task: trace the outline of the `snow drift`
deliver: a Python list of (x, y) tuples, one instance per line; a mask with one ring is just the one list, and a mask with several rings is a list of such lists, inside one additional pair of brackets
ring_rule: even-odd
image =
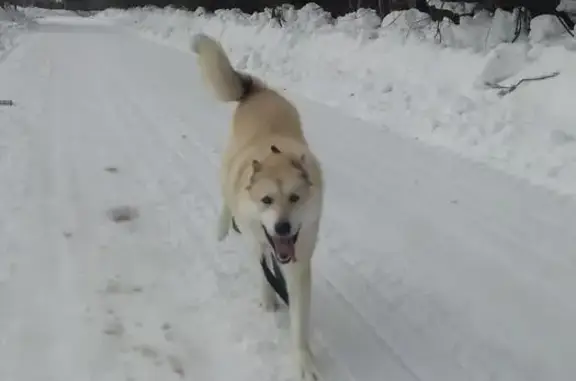
[(37, 19), (47, 17), (52, 17), (56, 16), (65, 17), (77, 17), (78, 13), (69, 10), (61, 9), (49, 9), (34, 7), (23, 7), (18, 9), (29, 19)]
[(33, 22), (25, 16), (25, 14), (19, 10), (15, 9), (8, 9), (0, 8), (0, 59), (17, 44), (18, 38)]
[[(576, 85), (576, 43), (552, 16), (534, 18), (530, 35), (512, 44), (515, 14), (498, 11), (494, 16), (484, 13), (462, 18), (460, 26), (444, 21), (438, 25), (417, 10), (390, 13), (383, 21), (372, 11), (363, 9), (336, 19), (313, 3), (298, 10), (285, 5), (281, 22), (268, 11), (248, 15), (235, 10), (220, 10), (210, 15), (200, 8), (194, 12), (167, 8), (139, 8), (126, 11), (108, 10), (95, 16), (111, 18), (149, 37), (187, 51), (189, 36), (201, 30), (220, 39), (238, 68), (257, 74), (276, 84), (304, 94), (310, 98), (346, 110), (354, 115), (427, 143), (447, 148), (464, 156), (493, 166), (561, 192), (576, 194), (576, 111), (572, 104), (572, 92)], [(494, 85), (511, 86), (523, 78), (541, 76), (559, 71), (559, 76), (546, 80), (525, 82), (508, 95), (500, 96)]]

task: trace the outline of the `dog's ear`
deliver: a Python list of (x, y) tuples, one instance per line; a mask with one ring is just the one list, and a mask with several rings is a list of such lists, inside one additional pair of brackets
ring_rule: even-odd
[(276, 145), (271, 145), (271, 151), (276, 154), (282, 153), (281, 152)]
[(257, 160), (253, 160), (252, 163), (252, 168), (254, 173), (258, 172), (262, 170), (262, 164)]
[(303, 171), (304, 169), (304, 165), (306, 162), (306, 158), (305, 154), (302, 154), (301, 156), (296, 159), (297, 158), (293, 158), (291, 161), (292, 165), (296, 168)]
[(254, 183), (255, 179), (255, 175), (262, 170), (262, 165), (260, 161), (254, 159), (252, 162), (252, 168), (253, 172), (251, 176), (249, 181), (249, 185), (245, 188), (248, 190), (251, 189), (251, 188)]
[(300, 171), (301, 175), (301, 176), (306, 182), (310, 187), (312, 184), (308, 172), (304, 166), (304, 161), (305, 157), (303, 154), (298, 161), (295, 159), (291, 160), (292, 165), (298, 170)]

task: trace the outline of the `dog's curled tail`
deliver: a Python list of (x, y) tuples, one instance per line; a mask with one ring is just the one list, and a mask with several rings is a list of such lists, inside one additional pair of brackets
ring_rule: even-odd
[(192, 51), (197, 54), (197, 58), (200, 69), (206, 81), (210, 84), (219, 100), (226, 102), (240, 101), (256, 90), (256, 85), (255, 80), (251, 76), (239, 73), (232, 66), (227, 55), (219, 42), (205, 34), (199, 33), (192, 37), (190, 46)]

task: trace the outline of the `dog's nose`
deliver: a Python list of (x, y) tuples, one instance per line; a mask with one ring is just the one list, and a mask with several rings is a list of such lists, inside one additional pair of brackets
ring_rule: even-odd
[(280, 236), (284, 236), (288, 235), (291, 231), (291, 226), (290, 222), (286, 221), (281, 221), (277, 223), (274, 226), (276, 234)]

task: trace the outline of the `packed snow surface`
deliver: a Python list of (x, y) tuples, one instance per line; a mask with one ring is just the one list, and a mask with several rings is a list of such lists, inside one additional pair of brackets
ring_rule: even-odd
[[(403, 47), (396, 42), (337, 36), (331, 28), (308, 40), (262, 25), (258, 35), (254, 26), (210, 21), (198, 28), (189, 14), (135, 13), (169, 25), (166, 14), (175, 16), (173, 35), (185, 41), (192, 30), (220, 28), (235, 59), (266, 74), (337, 108), (304, 99), (293, 91), (286, 93), (301, 110), (306, 134), (325, 169), (327, 192), (319, 245), (314, 260), (312, 345), (324, 381), (513, 381), (574, 380), (576, 373), (576, 304), (572, 303), (576, 280), (576, 202), (571, 199), (393, 132), (401, 129), (454, 147), (480, 131), (508, 141), (512, 157), (541, 153), (551, 139), (569, 156), (572, 148), (569, 99), (555, 105), (557, 91), (568, 90), (571, 70), (559, 58), (572, 59), (565, 46), (540, 47), (548, 53), (528, 61), (517, 71), (524, 76), (537, 67), (563, 70), (563, 78), (528, 85), (501, 99), (471, 87), (486, 65), (473, 53), (439, 48), (424, 42)], [(0, 95), (15, 100), (15, 105), (0, 110), (0, 381), (136, 380), (161, 381), (295, 381), (289, 350), (286, 311), (269, 314), (259, 308), (257, 268), (235, 235), (221, 245), (216, 242), (215, 225), (220, 204), (217, 171), (231, 116), (231, 107), (216, 102), (201, 80), (192, 54), (141, 38), (106, 17), (88, 19), (58, 16), (37, 18), (39, 24), (0, 64)], [(365, 104), (365, 122), (343, 113)], [(357, 68), (367, 63), (371, 51), (380, 74)], [(438, 123), (427, 136), (422, 123), (428, 118)], [(359, 100), (382, 100), (379, 122), (373, 104)], [(562, 161), (556, 178), (573, 168)], [(385, 82), (389, 90), (372, 99)], [(452, 59), (467, 65), (445, 67)], [(487, 149), (485, 139), (478, 135), (478, 146)], [(494, 153), (504, 147), (494, 142)], [(372, 91), (364, 88), (372, 78)]]
[[(261, 76), (277, 85), (299, 92), (307, 97), (397, 132), (446, 149), (563, 193), (576, 195), (576, 109), (573, 102), (576, 85), (576, 42), (555, 17), (544, 15), (533, 19), (531, 34), (513, 43), (516, 15), (498, 10), (493, 17), (482, 11), (474, 17), (463, 17), (459, 26), (446, 20), (437, 27), (426, 15), (415, 10), (391, 13), (382, 21), (370, 10), (363, 10), (335, 19), (312, 3), (299, 10), (285, 7), (282, 25), (267, 12), (246, 15), (237, 11), (221, 10), (209, 15), (201, 9), (194, 12), (171, 9), (143, 8), (126, 11), (109, 10), (99, 15), (104, 18), (113, 19), (150, 37), (187, 51), (189, 35), (201, 31), (219, 38), (238, 67)], [(525, 82), (511, 93), (502, 97), (485, 83), (511, 86), (523, 78), (539, 77), (560, 72), (557, 77), (540, 81)]]

